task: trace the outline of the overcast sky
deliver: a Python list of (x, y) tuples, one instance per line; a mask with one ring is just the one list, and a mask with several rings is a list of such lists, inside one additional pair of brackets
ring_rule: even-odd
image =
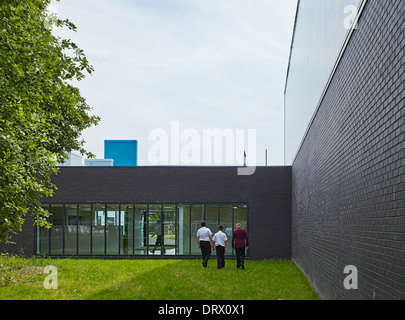
[(104, 140), (138, 140), (138, 165), (149, 165), (148, 152), (155, 143), (147, 139), (153, 129), (163, 129), (170, 135), (172, 121), (179, 121), (181, 131), (192, 128), (203, 137), (203, 129), (244, 129), (246, 141), (249, 129), (256, 129), (256, 165), (264, 165), (265, 148), (269, 150), (268, 165), (283, 165), (284, 124), (283, 95), (297, 0), (62, 0), (51, 5), (61, 19), (67, 18), (77, 26), (78, 33), (55, 31), (55, 33), (71, 39), (84, 51), (95, 70), (94, 74), (78, 84), (82, 94), (101, 120), (99, 125), (85, 131), (83, 137), (86, 141), (86, 149), (102, 159), (104, 155)]

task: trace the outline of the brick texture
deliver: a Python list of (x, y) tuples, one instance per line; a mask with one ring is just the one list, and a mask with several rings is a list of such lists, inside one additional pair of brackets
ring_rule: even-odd
[(35, 254), (34, 249), (34, 239), (35, 239), (34, 235), (33, 220), (31, 216), (27, 215), (25, 218), (25, 222), (23, 226), (22, 231), (13, 236), (11, 240), (14, 244), (7, 245), (0, 242), (0, 253), (9, 253), (19, 255), (26, 257), (30, 257)]
[[(323, 299), (405, 299), (405, 109), (404, 105), (405, 87), (405, 2), (401, 0), (384, 1), (369, 0), (360, 19), (358, 28), (353, 35), (294, 163), (292, 173), (292, 258), (301, 267)], [(345, 278), (344, 269), (346, 265), (355, 265), (359, 271), (358, 290), (346, 290), (342, 284)]]

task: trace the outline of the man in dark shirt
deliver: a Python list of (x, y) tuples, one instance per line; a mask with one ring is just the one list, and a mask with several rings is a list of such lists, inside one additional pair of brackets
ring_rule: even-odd
[(241, 269), (245, 269), (244, 265), (245, 253), (245, 248), (247, 251), (249, 244), (247, 233), (245, 229), (243, 229), (240, 223), (236, 223), (236, 230), (233, 231), (232, 240), (232, 248), (236, 251), (237, 268), (243, 267)]

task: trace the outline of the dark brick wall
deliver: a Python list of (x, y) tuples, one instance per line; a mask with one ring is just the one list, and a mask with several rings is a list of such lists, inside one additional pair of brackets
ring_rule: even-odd
[(26, 257), (30, 257), (34, 255), (34, 233), (33, 220), (31, 216), (27, 215), (25, 218), (25, 222), (23, 226), (22, 231), (13, 236), (11, 240), (14, 244), (6, 245), (0, 242), (0, 253), (9, 253), (19, 255)]
[(263, 168), (258, 168), (255, 174), (248, 179), (250, 184), (249, 191), (249, 235), (251, 244), (249, 254), (251, 258), (258, 259), (291, 259), (291, 167), (282, 167), (269, 169)]
[(251, 243), (249, 253), (250, 259), (290, 259), (291, 255), (291, 167), (259, 167), (253, 176), (237, 176), (237, 168), (223, 167), (62, 167), (59, 174), (52, 179), (58, 188), (53, 198), (43, 199), (43, 203), (171, 203), (175, 202), (180, 203), (249, 203), (249, 235)]
[[(323, 298), (328, 299), (405, 299), (405, 99), (405, 0), (384, 1), (369, 0), (326, 94), (294, 163), (292, 173), (292, 258), (302, 269)], [(345, 277), (344, 270), (346, 265), (355, 265), (359, 272), (359, 290), (344, 290), (343, 283)]]

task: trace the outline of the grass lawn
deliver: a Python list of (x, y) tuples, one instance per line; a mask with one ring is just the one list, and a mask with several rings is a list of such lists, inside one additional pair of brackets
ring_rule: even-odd
[[(106, 300), (123, 299), (138, 300), (274, 300), (280, 299), (291, 300), (318, 300), (318, 296), (299, 269), (290, 261), (245, 261), (246, 270), (237, 269), (235, 260), (227, 260), (225, 269), (220, 270), (216, 269), (216, 260), (210, 260), (207, 268), (203, 268), (200, 260), (116, 260), (82, 259), (42, 259), (36, 258), (26, 259), (0, 256), (0, 300), (27, 300), (31, 299), (40, 300), (54, 299), (69, 300)], [(49, 274), (44, 274), (44, 267), (50, 265), (56, 266), (58, 274), (58, 289), (52, 289), (48, 290), (44, 288), (44, 279)]]

